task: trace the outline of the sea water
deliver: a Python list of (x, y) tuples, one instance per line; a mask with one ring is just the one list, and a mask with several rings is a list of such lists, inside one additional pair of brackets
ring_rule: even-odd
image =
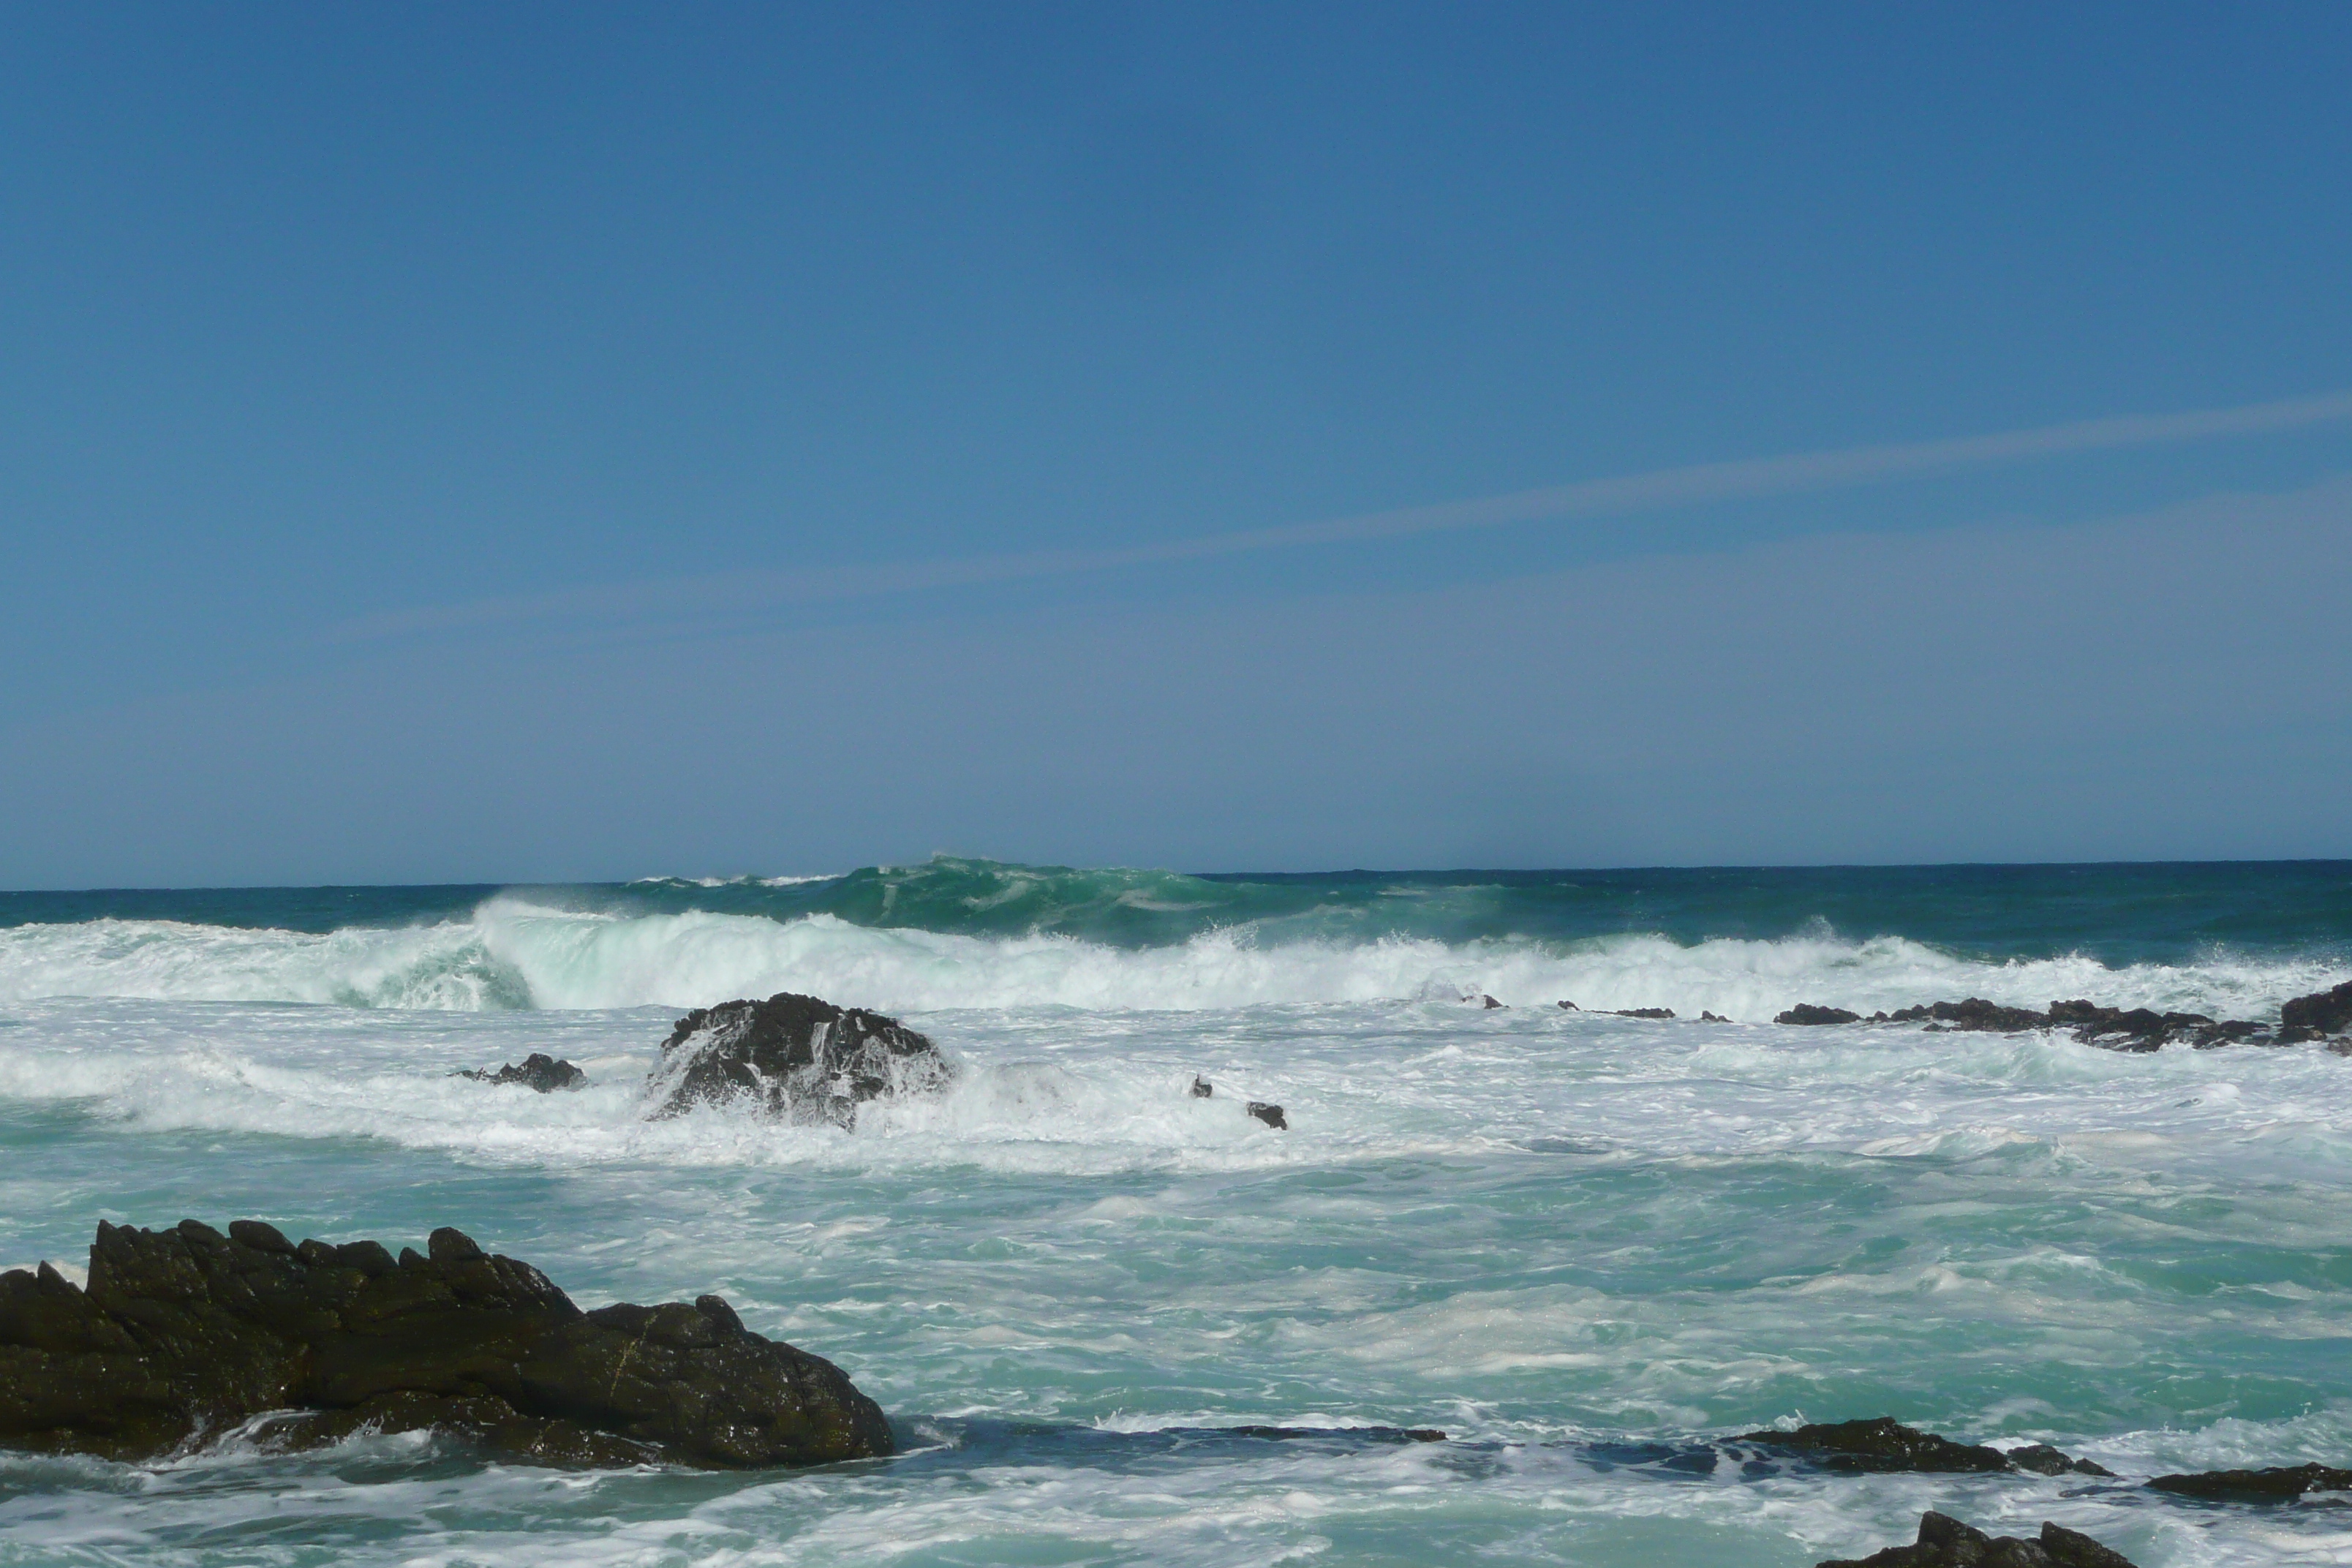
[[(1925, 1507), (2010, 1532), (2057, 1519), (2153, 1567), (2352, 1562), (2352, 1509), (2201, 1507), (2134, 1487), (2168, 1469), (2352, 1460), (2352, 1059), (2315, 1046), (2120, 1055), (2068, 1039), (1769, 1023), (1797, 1001), (1872, 1009), (1971, 995), (2036, 1005), (2069, 997), (2253, 1017), (2352, 973), (2352, 865), (1200, 877), (941, 861), (818, 879), (667, 879), (628, 886), (0, 895), (0, 1265), (83, 1261), (94, 1224), (267, 1218), (292, 1235), (414, 1245), (442, 1224), (541, 1267), (584, 1305), (724, 1293), (751, 1328), (833, 1358), (890, 1413), (900, 1457), (794, 1473), (568, 1472), (497, 1463), (417, 1434), (272, 1457), (231, 1435), (153, 1465), (0, 1456), (0, 1564), (1494, 1563), (1799, 1565), (1908, 1540)], [(650, 1123), (641, 1085), (678, 1010), (787, 988), (895, 1013), (929, 1034), (966, 1069), (940, 1100), (869, 1108), (855, 1130), (779, 1126), (718, 1110)], [(1714, 1462), (1706, 1443), (1768, 1425), (1885, 1414), (1968, 1440), (2055, 1443), (2120, 1477), (1830, 1477)], [(450, 1077), (540, 1050), (581, 1063), (590, 1086), (548, 1096)], [(1249, 1119), (1247, 1100), (1282, 1103), (1286, 1132)], [(1444, 1443), (1393, 1442), (1401, 1426), (1442, 1426)]]

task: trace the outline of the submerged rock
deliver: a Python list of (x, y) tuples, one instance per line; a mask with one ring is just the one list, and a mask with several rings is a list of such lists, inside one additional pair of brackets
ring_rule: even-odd
[(565, 1059), (554, 1058), (543, 1053), (531, 1053), (520, 1066), (509, 1063), (494, 1071), (475, 1068), (453, 1075), (495, 1085), (521, 1085), (541, 1093), (580, 1089), (588, 1081), (584, 1070)]
[(2128, 1559), (2090, 1537), (2048, 1521), (2042, 1523), (2038, 1540), (1990, 1536), (1948, 1515), (1930, 1510), (1922, 1515), (1916, 1543), (1887, 1548), (1861, 1560), (1825, 1560), (1817, 1568), (2135, 1568)]
[(1213, 1096), (1213, 1085), (1209, 1081), (1196, 1074), (1192, 1083), (1190, 1092), (1192, 1098), (1208, 1099)]
[(882, 1411), (828, 1361), (747, 1331), (723, 1299), (583, 1310), (533, 1267), (482, 1249), (455, 1228), (435, 1230), (425, 1257), (371, 1242), (293, 1244), (268, 1224), (237, 1220), (226, 1235), (190, 1219), (167, 1231), (99, 1225), (85, 1291), (49, 1269), (0, 1273), (0, 1446), (133, 1461), (160, 1458), (268, 1414), (258, 1437), (284, 1447), (317, 1446), (362, 1431), (446, 1430), (509, 1457), (572, 1466), (667, 1462), (705, 1468), (767, 1468), (888, 1455), (895, 1447)]
[(2112, 1473), (2090, 1461), (2074, 1459), (2042, 1444), (2009, 1455), (1985, 1445), (1967, 1444), (1903, 1426), (1889, 1415), (1835, 1423), (1809, 1424), (1787, 1432), (1767, 1430), (1748, 1433), (1736, 1440), (1798, 1454), (1832, 1471), (1844, 1473), (1994, 1473), (2022, 1469), (2042, 1474), (2080, 1473), (2105, 1477)]
[(846, 1129), (855, 1125), (858, 1105), (876, 1098), (934, 1092), (952, 1080), (954, 1067), (928, 1037), (887, 1016), (861, 1009), (846, 1009), (813, 996), (782, 992), (763, 1001), (740, 1000), (692, 1011), (677, 1020), (649, 1082), (660, 1100), (652, 1113), (658, 1120), (702, 1106), (748, 1102), (776, 1117), (802, 1123), (828, 1121)]
[(2314, 1464), (2256, 1470), (2238, 1469), (2159, 1476), (2147, 1483), (2152, 1489), (2214, 1501), (2291, 1502), (2310, 1491), (2352, 1491), (2352, 1470)]
[(1639, 1007), (1635, 1008), (1612, 1010), (1615, 1016), (1649, 1019), (1673, 1019), (1675, 1016), (1672, 1009), (1662, 1007)]

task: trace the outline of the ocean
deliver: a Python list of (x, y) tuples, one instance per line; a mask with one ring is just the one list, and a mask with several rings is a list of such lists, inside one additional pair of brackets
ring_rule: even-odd
[[(2055, 1519), (2152, 1567), (2352, 1563), (2352, 1509), (2195, 1505), (2132, 1484), (2168, 1470), (2352, 1460), (2352, 1059), (2315, 1046), (2114, 1053), (2066, 1037), (1771, 1024), (1800, 1001), (1867, 1011), (1972, 996), (2039, 1007), (2062, 997), (2252, 1018), (2352, 975), (2352, 863), (1189, 876), (940, 859), (815, 878), (660, 879), (621, 885), (0, 894), (0, 1266), (84, 1260), (95, 1224), (265, 1218), (292, 1236), (416, 1246), (444, 1224), (539, 1266), (584, 1305), (725, 1294), (750, 1327), (837, 1361), (890, 1415), (900, 1457), (790, 1473), (571, 1472), (499, 1463), (417, 1434), (278, 1456), (237, 1436), (143, 1467), (0, 1454), (0, 1564), (1545, 1564), (1792, 1568), (1907, 1541), (1930, 1506), (2002, 1533)], [(685, 1008), (790, 989), (893, 1014), (929, 1034), (966, 1068), (943, 1098), (869, 1108), (855, 1129), (774, 1125), (719, 1110), (650, 1122), (642, 1087), (671, 1021)], [(1830, 1475), (1707, 1461), (1707, 1443), (1765, 1426), (1883, 1415), (1975, 1442), (2056, 1444), (2119, 1477)], [(541, 1050), (580, 1063), (589, 1086), (549, 1096), (451, 1077)], [(1287, 1131), (1251, 1120), (1244, 1100), (1281, 1103)]]

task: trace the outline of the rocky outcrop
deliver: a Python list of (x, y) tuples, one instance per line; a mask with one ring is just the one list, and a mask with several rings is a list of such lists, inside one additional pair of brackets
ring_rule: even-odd
[(1931, 1510), (1922, 1515), (1916, 1543), (1887, 1548), (1861, 1560), (1825, 1560), (1817, 1568), (2135, 1568), (2128, 1559), (2090, 1537), (2045, 1521), (2036, 1540), (2029, 1541), (2014, 1537), (1993, 1537), (1947, 1515)]
[(1612, 1010), (1613, 1016), (1658, 1020), (1673, 1019), (1675, 1016), (1672, 1009), (1662, 1007), (1638, 1007), (1634, 1008)]
[(2078, 1473), (2103, 1477), (2113, 1474), (2091, 1461), (2074, 1459), (2044, 1445), (2009, 1453), (1982, 1445), (1967, 1444), (1903, 1426), (1889, 1415), (1835, 1423), (1809, 1424), (1790, 1431), (1765, 1430), (1746, 1434), (1736, 1441), (1794, 1454), (1835, 1473), (1998, 1473), (2021, 1469), (2039, 1474)]
[(2289, 1000), (2282, 1008), (2280, 1037), (2283, 1043), (2298, 1043), (2342, 1034), (2352, 1027), (2352, 980), (2327, 990)]
[(954, 1067), (928, 1037), (881, 1014), (844, 1008), (816, 997), (783, 992), (763, 1001), (738, 1000), (692, 1011), (677, 1020), (649, 1084), (656, 1101), (652, 1116), (666, 1119), (704, 1105), (748, 1104), (780, 1119), (801, 1123), (830, 1122), (845, 1129), (855, 1126), (858, 1105), (878, 1098), (937, 1091), (953, 1079)]
[(573, 1063), (541, 1053), (531, 1053), (521, 1065), (505, 1064), (494, 1072), (488, 1069), (467, 1070), (453, 1075), (495, 1085), (520, 1085), (540, 1093), (576, 1089), (585, 1085), (588, 1075)]
[(2352, 1027), (2352, 981), (2333, 989), (2288, 1001), (2276, 1027), (2249, 1019), (2217, 1020), (2206, 1014), (2106, 1006), (2081, 999), (2052, 1002), (2045, 1010), (2007, 1005), (1981, 998), (1938, 1002), (1863, 1016), (1849, 1010), (1809, 1003), (1800, 1004), (1776, 1016), (1776, 1024), (1813, 1026), (1854, 1023), (1925, 1023), (1930, 1030), (2012, 1033), (2071, 1029), (2075, 1039), (2104, 1048), (2130, 1052), (2153, 1052), (2176, 1042), (2201, 1049), (2237, 1044), (2273, 1046), (2326, 1040), (2341, 1054), (2352, 1054), (2352, 1038), (2336, 1037)]
[(2352, 1491), (2352, 1470), (2314, 1464), (2255, 1470), (2239, 1469), (2159, 1476), (2147, 1483), (2153, 1489), (2211, 1501), (2292, 1502), (2310, 1491)]
[(100, 1224), (85, 1290), (47, 1267), (0, 1274), (0, 1447), (135, 1461), (168, 1455), (274, 1412), (256, 1436), (279, 1447), (316, 1446), (359, 1432), (437, 1428), (516, 1459), (586, 1466), (657, 1462), (727, 1469), (803, 1465), (890, 1454), (895, 1447), (882, 1411), (828, 1361), (747, 1331), (723, 1299), (583, 1310), (532, 1266), (484, 1251), (457, 1229), (435, 1230), (425, 1256), (370, 1242), (293, 1244), (267, 1223), (235, 1221), (226, 1234), (190, 1219), (161, 1232)]

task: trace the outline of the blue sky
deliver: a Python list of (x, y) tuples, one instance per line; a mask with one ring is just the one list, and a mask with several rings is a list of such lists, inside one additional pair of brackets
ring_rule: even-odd
[[(2324, 400), (2352, 390), (2352, 12), (2340, 7), (18, 7), (0, 31), (0, 886), (467, 879), (831, 869), (929, 851), (1192, 867), (2348, 855), (2352, 417)], [(1871, 474), (1881, 450), (2126, 418), (2127, 439), (2029, 441)], [(1856, 451), (1794, 483), (1693, 484), (1692, 468)], [(2231, 431), (2181, 416), (2294, 404)], [(1555, 499), (1485, 512), (1461, 504), (1532, 490)]]

